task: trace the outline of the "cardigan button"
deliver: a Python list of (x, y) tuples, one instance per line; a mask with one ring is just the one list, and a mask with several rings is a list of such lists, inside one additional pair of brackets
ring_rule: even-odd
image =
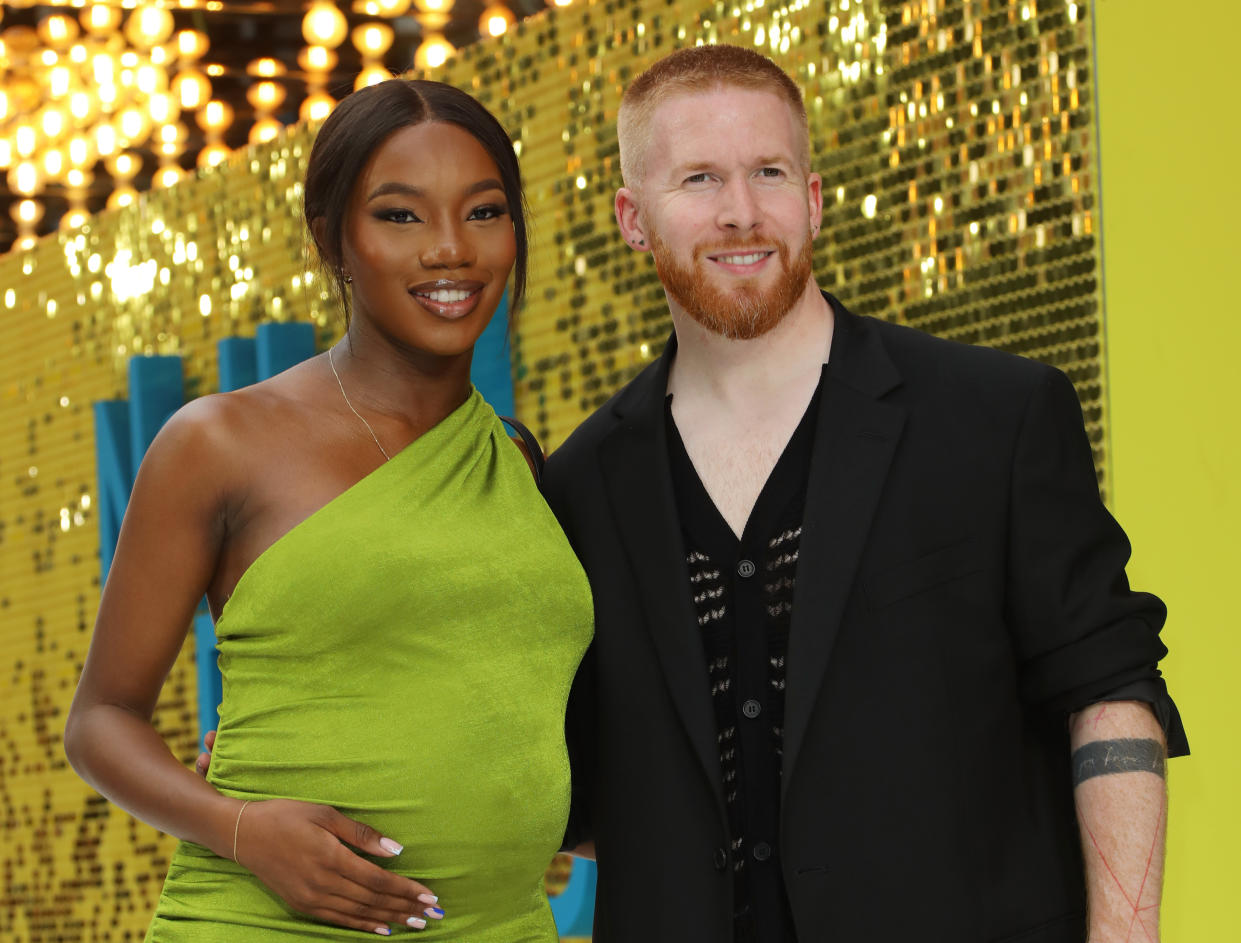
[(762, 862), (769, 860), (772, 854), (772, 848), (769, 843), (760, 841), (752, 848), (752, 854), (755, 860)]
[(737, 566), (737, 572), (740, 577), (747, 579), (755, 575), (757, 569), (755, 564), (750, 559), (742, 559)]
[(728, 862), (728, 856), (726, 850), (722, 847), (717, 847), (714, 852), (714, 865), (716, 870), (722, 872), (726, 869)]

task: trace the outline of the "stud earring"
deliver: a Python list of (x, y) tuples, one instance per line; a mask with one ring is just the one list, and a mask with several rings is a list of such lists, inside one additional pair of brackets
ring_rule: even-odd
[(345, 284), (353, 284), (353, 279), (352, 275), (345, 273), (343, 276), (343, 280)]

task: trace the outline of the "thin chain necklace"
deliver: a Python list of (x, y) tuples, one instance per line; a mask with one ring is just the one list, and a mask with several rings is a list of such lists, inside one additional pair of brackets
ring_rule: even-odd
[(343, 398), (350, 411), (361, 421), (369, 433), (386, 460), (390, 460), (390, 456), (380, 442), (369, 422), (358, 412), (349, 399), (334, 364), (333, 353), (333, 348), (328, 348), (329, 363)]

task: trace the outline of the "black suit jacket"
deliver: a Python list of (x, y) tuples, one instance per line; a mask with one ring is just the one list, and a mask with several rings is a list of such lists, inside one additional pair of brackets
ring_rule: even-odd
[[(1164, 609), (1156, 597), (1130, 592), (1124, 573), (1129, 544), (1102, 504), (1075, 389), (1062, 373), (1044, 365), (851, 314), (829, 295), (837, 316), (811, 463), (787, 664), (780, 850), (798, 940), (1080, 943), (1084, 936), (1084, 878), (1070, 782), (1066, 715), (1134, 681), (1157, 683)], [(731, 866), (712, 708), (670, 477), (663, 402), (674, 340), (664, 355), (586, 421), (548, 461), (545, 492), (589, 575), (595, 598), (596, 634), (575, 686), (568, 719), (575, 781), (575, 822), (598, 844), (597, 942), (732, 940)]]

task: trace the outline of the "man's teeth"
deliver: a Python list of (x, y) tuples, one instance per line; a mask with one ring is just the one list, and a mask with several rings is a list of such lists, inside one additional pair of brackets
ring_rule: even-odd
[(752, 264), (766, 257), (767, 252), (759, 252), (742, 255), (735, 255), (719, 256), (717, 260), (724, 264), (741, 265), (745, 265)]
[(472, 293), (466, 290), (452, 289), (441, 289), (428, 292), (418, 292), (417, 294), (439, 303), (450, 303), (463, 301), (470, 297)]

